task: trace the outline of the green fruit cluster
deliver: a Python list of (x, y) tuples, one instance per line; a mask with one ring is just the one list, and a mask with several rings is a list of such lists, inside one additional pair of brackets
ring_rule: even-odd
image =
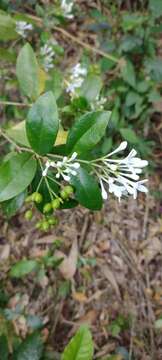
[(38, 223), (37, 221), (36, 228), (44, 231), (48, 231), (51, 227), (58, 225), (58, 218), (55, 217), (55, 216), (52, 216), (48, 217), (43, 217), (43, 219), (41, 219)]
[[(51, 202), (45, 204), (43, 208), (44, 217), (36, 224), (36, 228), (44, 231), (48, 231), (52, 226), (56, 226), (58, 224), (58, 220), (55, 216), (51, 215), (47, 215), (49, 214), (56, 210), (60, 208), (61, 204), (63, 201), (68, 200), (73, 193), (74, 191), (73, 187), (70, 185), (66, 185), (60, 192), (60, 197), (58, 197), (54, 198)], [(26, 203), (35, 202), (36, 204), (40, 204), (43, 200), (43, 196), (38, 192), (34, 192), (26, 198)], [(30, 221), (33, 217), (33, 213), (32, 209), (30, 209), (26, 211), (25, 215), (25, 219)]]

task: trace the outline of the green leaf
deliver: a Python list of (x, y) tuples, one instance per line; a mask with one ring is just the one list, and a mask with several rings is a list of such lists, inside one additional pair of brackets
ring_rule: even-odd
[(94, 101), (99, 94), (102, 87), (102, 81), (100, 77), (95, 75), (90, 74), (85, 80), (80, 90), (80, 95), (84, 97), (89, 102)]
[(40, 335), (36, 333), (32, 333), (34, 334), (28, 336), (19, 347), (14, 356), (14, 360), (40, 360), (42, 355), (43, 349), (43, 344)]
[(21, 122), (6, 130), (7, 135), (17, 143), (27, 147), (30, 147), (30, 145), (27, 138), (26, 131), (25, 121), (21, 121)]
[(8, 344), (7, 337), (5, 335), (1, 335), (0, 338), (0, 360), (8, 360), (9, 353)]
[(26, 195), (26, 191), (24, 191), (12, 199), (6, 201), (2, 203), (2, 208), (4, 213), (8, 219), (10, 218), (17, 213), (17, 212), (22, 206), (24, 202)]
[(19, 82), (20, 88), (23, 94), (30, 98), (30, 99), (35, 100), (39, 95), (40, 91), (39, 72), (39, 68), (36, 57), (33, 50), (29, 43), (25, 44), (22, 49), (21, 49), (17, 59), (16, 70), (17, 77)]
[(84, 326), (82, 326), (77, 332), (75, 336), (74, 336), (66, 347), (62, 355), (61, 360), (92, 360), (93, 356), (93, 346), (92, 337), (88, 327)]
[(94, 176), (90, 175), (85, 169), (81, 168), (77, 171), (77, 175), (72, 177), (71, 180), (72, 185), (74, 186), (76, 191), (75, 195), (80, 204), (85, 207), (92, 210), (100, 210), (102, 206), (102, 199), (101, 192), (98, 185), (96, 180), (95, 180)]
[(0, 166), (0, 202), (2, 202), (10, 199), (16, 196), (26, 189), (33, 179), (36, 171), (36, 167), (37, 165), (36, 160), (31, 157), (31, 154), (27, 153), (23, 153), (14, 155), (10, 159)]
[(136, 28), (146, 21), (147, 19), (146, 17), (141, 15), (140, 17), (139, 13), (135, 13), (129, 14), (131, 13), (125, 13), (122, 18), (122, 24), (121, 24), (124, 31), (127, 31), (125, 32), (132, 30)]
[(38, 265), (37, 261), (35, 260), (22, 260), (13, 265), (10, 272), (10, 276), (12, 277), (19, 278), (23, 277), (28, 274), (37, 269)]
[(107, 126), (110, 118), (111, 112), (109, 111), (97, 111), (95, 112), (90, 112), (84, 115), (76, 121), (69, 132), (67, 140), (67, 150), (70, 152), (75, 151), (79, 153), (88, 151), (95, 147), (95, 146), (101, 139), (104, 135)]
[(131, 86), (134, 87), (136, 86), (136, 77), (134, 67), (132, 63), (128, 60), (127, 59), (121, 69), (121, 74), (123, 78), (123, 80)]
[(63, 75), (59, 69), (55, 69), (51, 74), (50, 72), (50, 79), (46, 81), (46, 89), (47, 91), (51, 90), (52, 91), (54, 95), (56, 100), (59, 98), (63, 90)]
[(135, 144), (139, 143), (139, 139), (134, 131), (135, 130), (133, 130), (130, 128), (124, 128), (120, 129), (120, 132), (124, 139), (129, 142)]
[(162, 14), (162, 1), (160, 0), (149, 0), (149, 7), (153, 14), (156, 18), (160, 17)]
[(15, 22), (10, 15), (9, 15), (5, 12), (1, 10), (0, 11), (0, 40), (5, 41), (16, 39), (18, 36), (17, 32), (15, 30), (16, 26)]
[(26, 130), (28, 139), (31, 146), (37, 153), (43, 155), (50, 152), (56, 139), (59, 127), (58, 113), (57, 108), (56, 102), (54, 96), (52, 92), (48, 92), (43, 95), (38, 98), (38, 99), (29, 111), (26, 123)]

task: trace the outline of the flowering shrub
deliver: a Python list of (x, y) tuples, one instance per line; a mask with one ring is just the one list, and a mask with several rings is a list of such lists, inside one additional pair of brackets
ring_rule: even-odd
[[(44, 83), (40, 83), (40, 68), (32, 48), (28, 43), (23, 46), (18, 56), (16, 69), (19, 85), (22, 93), (31, 102), (23, 104), (30, 107), (26, 120), (7, 132), (1, 129), (1, 134), (12, 146), (12, 151), (4, 157), (0, 170), (0, 200), (3, 204), (11, 202), (17, 202), (20, 197), (25, 198), (28, 208), (25, 214), (26, 219), (30, 220), (33, 216), (34, 203), (42, 215), (36, 223), (36, 227), (45, 230), (57, 224), (57, 218), (52, 214), (59, 209), (70, 208), (79, 204), (91, 210), (100, 210), (109, 193), (114, 194), (119, 200), (125, 196), (131, 195), (136, 199), (138, 191), (146, 193), (147, 189), (145, 185), (146, 179), (140, 180), (141, 171), (147, 164), (147, 160), (141, 160), (134, 149), (127, 155), (116, 157), (127, 148), (127, 142), (123, 141), (116, 149), (103, 156), (99, 151), (96, 156), (95, 149), (100, 143), (108, 127), (111, 112), (103, 110), (88, 111), (75, 120), (68, 132), (64, 131), (61, 122), (61, 109), (57, 107), (56, 100), (53, 92), (44, 89)], [(76, 91), (87, 76), (87, 70), (78, 63), (72, 70), (66, 90), (73, 97), (77, 99)], [(51, 67), (51, 59), (54, 54), (51, 45), (45, 45), (41, 51), (41, 55), (46, 54), (48, 59), (45, 67), (47, 71)]]

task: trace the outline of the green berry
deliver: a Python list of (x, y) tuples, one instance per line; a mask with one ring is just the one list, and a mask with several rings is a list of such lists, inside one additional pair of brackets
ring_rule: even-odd
[(69, 195), (71, 195), (74, 191), (73, 187), (69, 185), (68, 185), (64, 187), (64, 191)]
[(51, 217), (53, 218), (49, 218), (48, 221), (49, 225), (57, 225), (58, 223), (58, 219), (55, 217)]
[(37, 192), (36, 192), (34, 197), (34, 201), (39, 204), (43, 201), (43, 198), (41, 194)]
[(32, 201), (32, 196), (30, 195), (26, 197), (25, 202), (27, 203)]
[(25, 214), (25, 219), (27, 220), (31, 220), (33, 216), (33, 214), (32, 210), (27, 210)]
[(62, 199), (67, 200), (69, 196), (64, 189), (62, 191), (61, 189), (60, 195)]
[(47, 231), (48, 231), (49, 227), (49, 223), (47, 221), (43, 221), (41, 227), (42, 230)]
[(53, 200), (51, 204), (53, 209), (54, 210), (59, 208), (60, 206), (60, 202), (59, 198), (57, 198)]
[(42, 222), (40, 221), (38, 222), (37, 222), (35, 226), (37, 230), (38, 229), (41, 229), (42, 225)]
[(46, 203), (43, 209), (43, 213), (49, 213), (52, 209), (52, 204), (51, 203), (47, 203), (47, 205)]

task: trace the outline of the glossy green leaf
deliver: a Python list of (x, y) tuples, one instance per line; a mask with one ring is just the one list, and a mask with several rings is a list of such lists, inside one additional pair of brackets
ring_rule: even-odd
[(66, 347), (62, 355), (61, 360), (92, 360), (93, 358), (93, 343), (91, 334), (87, 326), (82, 326), (77, 332), (75, 336), (74, 336)]
[(130, 128), (123, 128), (119, 130), (121, 131), (120, 132), (124, 139), (129, 142), (132, 143), (136, 144), (139, 143), (139, 139), (134, 131), (135, 130), (133, 130)]
[(28, 140), (32, 148), (38, 153), (42, 155), (50, 152), (56, 139), (59, 127), (59, 123), (57, 107), (56, 102), (54, 96), (52, 92), (48, 92), (43, 95), (38, 98), (38, 99), (29, 111), (26, 123), (26, 129)]
[(130, 85), (130, 86), (135, 87), (136, 85), (136, 76), (133, 64), (129, 61), (127, 60), (124, 64), (121, 69), (121, 73), (124, 81)]
[(22, 260), (13, 265), (10, 272), (10, 276), (12, 277), (19, 278), (23, 277), (28, 274), (37, 269), (38, 264), (37, 261), (33, 260)]
[(16, 70), (17, 77), (19, 82), (20, 88), (23, 94), (33, 100), (37, 98), (39, 95), (40, 91), (39, 72), (39, 68), (35, 54), (30, 44), (26, 43), (28, 44), (24, 45), (22, 49), (21, 49), (17, 59)]
[(95, 112), (90, 112), (84, 115), (76, 121), (69, 132), (67, 140), (67, 148), (68, 152), (76, 151), (76, 152), (80, 153), (88, 151), (95, 147), (95, 146), (101, 139), (103, 137), (110, 118), (111, 112), (109, 111), (97, 111)]
[(24, 202), (26, 195), (27, 192), (25, 191), (15, 197), (2, 203), (2, 208), (4, 213), (8, 219), (15, 215), (17, 212), (22, 206)]
[(100, 210), (102, 206), (102, 199), (101, 192), (98, 185), (96, 180), (95, 180), (94, 176), (90, 175), (85, 169), (81, 168), (77, 171), (77, 175), (71, 178), (71, 182), (74, 187), (76, 192), (75, 193), (76, 198), (81, 205), (89, 209), (94, 210)]
[(16, 196), (26, 189), (33, 179), (35, 174), (37, 165), (36, 160), (32, 157), (30, 153), (24, 153), (14, 155), (10, 159), (0, 166), (0, 202), (2, 202), (10, 199)]
[(10, 15), (9, 15), (5, 12), (1, 10), (0, 11), (0, 40), (2, 41), (6, 41), (16, 39), (18, 36), (17, 32), (15, 30), (16, 26), (15, 22)]
[(80, 95), (84, 97), (89, 102), (94, 101), (99, 94), (102, 87), (102, 81), (100, 76), (94, 75), (89, 75), (85, 80), (82, 86), (80, 91)]
[(39, 334), (37, 333), (33, 333), (26, 338), (19, 347), (15, 354), (14, 355), (14, 360), (40, 360), (42, 355), (43, 349), (43, 345), (42, 340)]

